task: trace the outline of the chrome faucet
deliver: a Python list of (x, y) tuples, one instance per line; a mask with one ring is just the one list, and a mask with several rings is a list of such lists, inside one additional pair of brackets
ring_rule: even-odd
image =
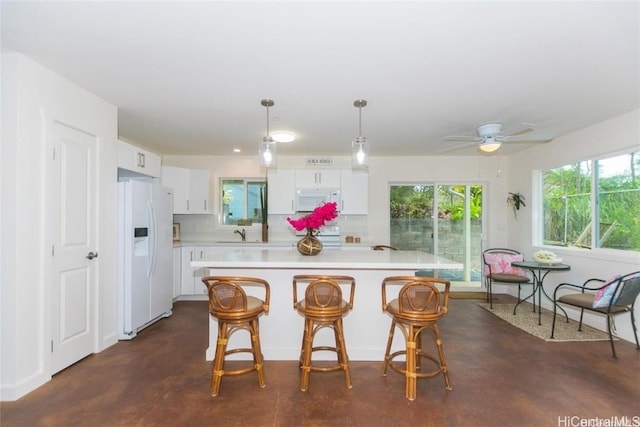
[(246, 232), (244, 228), (243, 227), (242, 231), (236, 229), (235, 231), (234, 229), (234, 234), (239, 234), (241, 236), (242, 242), (245, 242), (246, 240)]

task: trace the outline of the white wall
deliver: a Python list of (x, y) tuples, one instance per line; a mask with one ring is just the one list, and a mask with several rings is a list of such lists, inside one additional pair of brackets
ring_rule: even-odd
[(99, 256), (96, 319), (96, 352), (116, 342), (116, 278), (115, 274), (117, 177), (117, 108), (55, 74), (24, 56), (8, 52), (2, 52), (2, 140), (0, 148), (1, 174), (1, 265), (0, 269), (1, 285), (0, 311), (1, 323), (0, 400), (14, 400), (50, 380), (51, 305), (49, 299), (51, 282), (49, 277), (52, 227), (50, 212), (51, 167), (50, 162), (51, 146), (45, 131), (46, 124), (55, 119), (77, 128), (89, 130), (98, 137), (99, 190), (98, 205), (98, 249)]
[[(635, 110), (564, 136), (556, 138), (548, 144), (543, 144), (509, 157), (509, 185), (507, 191), (520, 191), (526, 198), (526, 207), (518, 211), (518, 220), (510, 216), (508, 222), (508, 246), (517, 248), (529, 257), (542, 247), (534, 246), (532, 221), (538, 210), (532, 195), (534, 190), (533, 174), (534, 170), (549, 169), (582, 160), (594, 158), (623, 150), (640, 150), (640, 110)], [(609, 250), (561, 249), (554, 247), (550, 248), (572, 267), (568, 272), (550, 273), (545, 282), (546, 293), (552, 293), (557, 284), (563, 282), (581, 284), (589, 278), (599, 278), (606, 279), (617, 274), (629, 273), (640, 270), (640, 254)], [(633, 341), (633, 334), (628, 316), (619, 317), (616, 322), (617, 330), (621, 337)], [(601, 329), (606, 328), (603, 316), (590, 315), (587, 322)], [(640, 306), (636, 306), (636, 319), (640, 319)], [(637, 215), (637, 212), (629, 212), (629, 215)], [(546, 307), (552, 307), (548, 302)]]

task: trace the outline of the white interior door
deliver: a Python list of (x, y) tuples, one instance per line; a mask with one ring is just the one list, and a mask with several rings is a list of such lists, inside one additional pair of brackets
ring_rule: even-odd
[(53, 374), (85, 357), (93, 352), (95, 339), (94, 314), (94, 305), (97, 262), (95, 213), (96, 215), (96, 160), (97, 144), (96, 137), (59, 123), (54, 123), (51, 127), (54, 145), (52, 210), (54, 217), (53, 225), (52, 320), (52, 354), (51, 365)]

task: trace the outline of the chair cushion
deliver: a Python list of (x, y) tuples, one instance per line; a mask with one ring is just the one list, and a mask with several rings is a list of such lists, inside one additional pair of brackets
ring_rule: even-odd
[(485, 261), (490, 265), (484, 265), (484, 276), (491, 274), (489, 273), (497, 274), (495, 273), (525, 276), (525, 272), (522, 268), (514, 267), (510, 263), (517, 261), (523, 261), (524, 259), (522, 254), (491, 253), (486, 253), (484, 256)]
[(524, 275), (510, 274), (490, 274), (489, 276), (493, 281), (507, 283), (529, 283), (529, 279)]
[[(621, 277), (618, 275), (609, 279), (601, 289), (596, 293), (592, 303), (592, 308), (599, 308), (608, 307), (612, 300), (613, 295), (618, 286), (612, 285)], [(615, 303), (615, 301), (612, 302)]]
[[(570, 294), (561, 296), (558, 300), (559, 302), (586, 309), (603, 313), (607, 313), (607, 306), (601, 308), (597, 308), (593, 307), (593, 302), (596, 294), (590, 293), (577, 293), (575, 294)], [(611, 312), (616, 313), (626, 311), (625, 307), (612, 307)]]
[(560, 302), (579, 307), (588, 308), (592, 308), (595, 296), (595, 294), (591, 293), (576, 293), (574, 294), (570, 294), (561, 296), (558, 300)]

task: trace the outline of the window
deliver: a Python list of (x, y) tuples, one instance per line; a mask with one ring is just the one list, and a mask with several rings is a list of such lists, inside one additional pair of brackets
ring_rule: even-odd
[(416, 249), (435, 254), (464, 264), (463, 271), (438, 271), (439, 276), (453, 281), (477, 282), (481, 281), (482, 219), (483, 186), (472, 184), (457, 184), (453, 185), (435, 184), (423, 185), (425, 184), (414, 184), (390, 185), (390, 244), (399, 249), (412, 250)]
[(265, 188), (266, 184), (264, 180), (235, 178), (237, 179), (222, 179), (221, 182), (222, 220), (222, 225), (241, 225), (245, 226), (254, 223), (261, 223), (263, 219), (263, 211), (266, 203), (265, 194)]
[(637, 214), (640, 210), (640, 152), (633, 152), (603, 159), (583, 161), (548, 170), (542, 171), (542, 207), (543, 211), (542, 240), (545, 245), (588, 248), (606, 248), (623, 250), (640, 251), (640, 221)]

